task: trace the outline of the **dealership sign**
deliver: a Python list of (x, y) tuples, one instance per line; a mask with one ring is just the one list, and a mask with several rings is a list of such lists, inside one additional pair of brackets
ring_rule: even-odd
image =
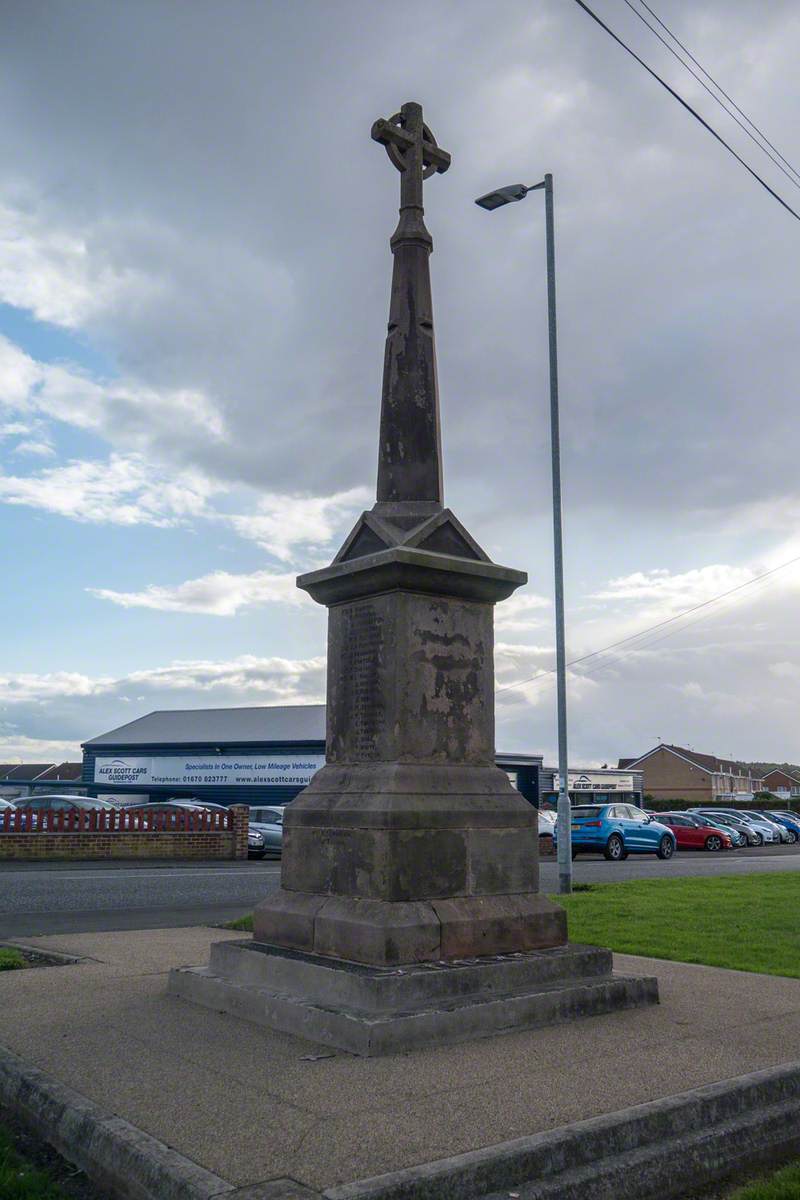
[[(573, 772), (568, 772), (569, 792), (611, 792), (615, 791), (628, 792), (634, 792), (634, 784), (633, 775), (628, 773), (621, 773), (607, 774), (603, 772)], [(560, 776), (556, 776), (557, 784), (560, 789)]]
[(94, 783), (112, 786), (232, 786), (306, 786), (314, 774), (325, 764), (324, 754), (304, 755), (225, 756), (169, 757), (99, 757), (95, 760)]

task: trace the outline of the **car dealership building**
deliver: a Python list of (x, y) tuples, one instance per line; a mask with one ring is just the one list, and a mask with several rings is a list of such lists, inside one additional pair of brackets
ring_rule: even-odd
[[(178, 797), (195, 797), (219, 804), (244, 803), (254, 807), (287, 804), (302, 790), (325, 761), (325, 705), (298, 705), (213, 709), (156, 711), (85, 742), (83, 746), (82, 785), (91, 796), (111, 796), (120, 801), (134, 803)], [(497, 754), (496, 761), (531, 804), (538, 804), (542, 756)]]
[[(245, 803), (251, 806), (283, 805), (291, 801), (325, 762), (325, 705), (307, 705), (156, 711), (85, 742), (81, 785), (91, 796), (110, 796), (129, 803), (195, 797), (219, 804)], [(572, 802), (622, 800), (636, 804), (642, 803), (643, 774), (635, 770), (569, 770), (569, 789)], [(542, 767), (542, 756), (498, 752), (496, 761), (531, 804), (556, 805), (559, 778), (555, 769)]]

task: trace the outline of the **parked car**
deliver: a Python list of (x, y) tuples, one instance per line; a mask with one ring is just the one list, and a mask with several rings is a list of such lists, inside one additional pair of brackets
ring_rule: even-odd
[(696, 820), (720, 831), (730, 836), (733, 844), (734, 848), (745, 848), (750, 844), (746, 830), (733, 824), (726, 824), (717, 818), (713, 818), (706, 814), (701, 815), (696, 813), (685, 813), (681, 815), (693, 817)]
[(117, 811), (118, 806), (108, 801), (90, 797), (56, 793), (35, 795), (30, 797), (19, 797), (13, 800), (12, 807), (17, 810), (22, 810), (27, 814), (24, 819), (26, 823), (25, 828), (30, 831), (38, 829), (44, 822), (44, 815), (62, 813), (66, 814), (82, 812), (87, 813), (102, 811)]
[(659, 813), (659, 820), (673, 831), (676, 837), (678, 849), (702, 849), (718, 852), (725, 849), (731, 849), (733, 845), (732, 836), (718, 827), (713, 827), (705, 823), (703, 818), (686, 813)]
[(227, 813), (227, 807), (216, 805), (209, 805), (182, 800), (171, 801), (142, 802), (144, 803), (125, 806), (125, 812), (141, 813), (153, 815), (163, 815), (167, 816), (184, 813), (193, 813), (197, 814), (217, 812)]
[(537, 814), (538, 820), (538, 833), (539, 837), (546, 836), (553, 836), (555, 827), (557, 823), (557, 815), (556, 811), (540, 809)]
[[(574, 806), (571, 813), (572, 847), (573, 858), (579, 853), (603, 853), (609, 861), (621, 861), (630, 853), (654, 853), (663, 859), (670, 859), (675, 852), (677, 841), (673, 831), (634, 805), (615, 803)], [(554, 842), (557, 842), (557, 828), (554, 832)]]
[(800, 814), (779, 810), (769, 810), (768, 815), (783, 825), (790, 831), (796, 834), (795, 840), (800, 840)]
[(745, 835), (749, 846), (761, 846), (764, 842), (764, 833), (755, 828), (751, 821), (737, 813), (732, 813), (727, 810), (696, 808), (692, 811), (704, 817), (709, 817), (729, 826), (736, 828)]
[(778, 821), (770, 814), (764, 811), (758, 810), (742, 810), (743, 815), (753, 820), (755, 822), (769, 824), (777, 834), (781, 843), (794, 843), (797, 839), (797, 834), (791, 829), (782, 823)]
[(112, 802), (92, 797), (55, 793), (16, 798), (13, 802), (14, 807), (39, 812), (77, 811), (82, 810), (86, 811), (95, 810), (115, 811), (120, 807)]
[(763, 819), (759, 814), (755, 815), (751, 812), (737, 809), (735, 810), (725, 810), (725, 815), (733, 817), (745, 822), (755, 830), (761, 836), (761, 840), (758, 844), (778, 844), (781, 840), (779, 829), (773, 822)]
[(272, 857), (280, 857), (282, 852), (283, 811), (282, 807), (266, 808), (259, 806), (259, 821), (250, 821), (249, 830), (249, 857), (263, 858), (267, 856)]

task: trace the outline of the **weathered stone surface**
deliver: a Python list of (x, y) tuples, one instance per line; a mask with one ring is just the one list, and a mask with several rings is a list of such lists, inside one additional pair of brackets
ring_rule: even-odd
[(181, 968), (170, 973), (169, 991), (244, 1019), (363, 1055), (385, 1054), (557, 1022), (659, 1001), (656, 979), (612, 975), (609, 953), (594, 948), (569, 946), (533, 954), (519, 954), (430, 965), (406, 963), (398, 969), (369, 967), (267, 947), (228, 942), (213, 949), (210, 968)]
[(566, 912), (538, 892), (518, 895), (493, 895), (438, 899), (431, 902), (441, 924), (441, 958), (446, 959), (544, 949), (563, 945), (567, 939)]
[(393, 903), (331, 896), (320, 909), (315, 919), (315, 933), (314, 952), (360, 963), (395, 965), (440, 959), (440, 925), (432, 905), (420, 901)]
[(254, 929), (254, 940), (261, 942), (278, 942), (282, 945), (300, 950), (313, 951), (315, 938), (315, 917), (325, 900), (324, 896), (292, 891), (279, 890), (255, 908), (253, 919)]

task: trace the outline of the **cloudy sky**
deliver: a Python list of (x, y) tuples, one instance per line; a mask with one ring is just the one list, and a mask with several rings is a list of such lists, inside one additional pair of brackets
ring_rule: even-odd
[[(374, 492), (379, 392), (399, 178), (369, 133), (373, 120), (416, 98), (453, 167), (426, 184), (441, 391), (447, 501), (496, 561), (529, 571), (529, 588), (497, 609), (498, 747), (555, 755), (553, 660), (545, 287), (541, 195), (491, 215), (471, 203), (493, 185), (556, 176), (569, 658), (578, 660), (800, 556), (798, 434), (800, 226), (570, 0), (408, 0), (400, 7), (385, 0), (15, 0), (5, 0), (0, 58), (0, 525), (5, 549), (0, 687), (0, 760), (77, 757), (79, 742), (155, 708), (317, 701), (324, 697), (325, 613), (293, 587), (296, 573), (328, 561)], [(728, 756), (800, 760), (799, 568), (792, 565), (720, 602), (570, 670), (571, 755), (584, 766), (643, 752), (657, 737)], [(655, 0), (653, 7), (789, 159), (798, 164), (800, 12), (793, 0)], [(619, 0), (596, 0), (597, 11), (708, 116), (793, 205), (800, 191), (768, 162)]]

